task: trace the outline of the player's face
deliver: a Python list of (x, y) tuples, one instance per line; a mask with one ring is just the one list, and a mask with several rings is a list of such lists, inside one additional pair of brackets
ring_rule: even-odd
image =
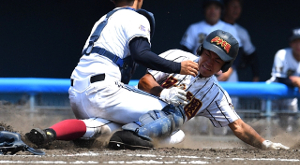
[(217, 54), (211, 51), (204, 49), (201, 55), (201, 60), (199, 60), (199, 71), (201, 75), (201, 76), (205, 77), (209, 77), (215, 74), (221, 70), (221, 68), (225, 63)]
[(218, 4), (212, 3), (208, 5), (205, 9), (205, 18), (207, 22), (208, 23), (212, 25), (216, 24), (219, 20), (221, 15), (221, 8)]
[(300, 57), (300, 39), (297, 39), (293, 40), (290, 44), (290, 45), (293, 51), (293, 54), (299, 57)]
[(239, 1), (240, 0), (231, 0), (226, 7), (225, 11), (227, 16), (234, 20), (237, 20), (239, 17), (241, 13), (242, 7), (241, 9), (241, 5)]

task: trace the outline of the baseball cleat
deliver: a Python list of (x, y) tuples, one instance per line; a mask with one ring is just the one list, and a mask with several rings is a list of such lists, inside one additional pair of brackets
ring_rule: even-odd
[(114, 133), (111, 138), (108, 145), (109, 148), (112, 149), (118, 150), (123, 149), (129, 149), (133, 150), (138, 149), (148, 150), (149, 149), (153, 149), (153, 144), (149, 141), (142, 138), (134, 134), (133, 132), (129, 131), (119, 131), (115, 133)]
[(43, 130), (39, 128), (35, 128), (30, 131), (30, 132), (25, 134), (28, 139), (28, 140), (37, 145), (47, 144), (46, 143), (56, 140), (55, 139), (55, 135), (56, 137), (55, 133), (52, 132), (54, 131), (49, 131), (49, 129), (47, 130), (48, 129)]

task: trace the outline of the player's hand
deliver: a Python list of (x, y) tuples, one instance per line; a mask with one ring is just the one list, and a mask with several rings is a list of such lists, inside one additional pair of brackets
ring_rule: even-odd
[[(289, 78), (295, 87), (298, 87), (300, 89), (300, 77), (296, 76), (289, 76)], [(298, 91), (300, 92), (300, 90)]]
[(290, 148), (286, 146), (285, 146), (280, 143), (273, 143), (273, 142), (269, 140), (265, 140), (264, 142), (263, 140), (262, 147), (263, 149), (268, 150), (277, 150), (282, 149), (287, 150)]
[(185, 75), (190, 75), (194, 76), (194, 77), (198, 75), (199, 67), (198, 63), (188, 60), (189, 61), (185, 61), (181, 62), (181, 69), (180, 74)]
[(184, 105), (188, 104), (186, 100), (187, 100), (186, 95), (188, 93), (183, 90), (176, 87), (173, 87), (169, 89), (163, 89), (160, 94), (160, 98), (168, 103), (173, 105), (176, 106), (180, 105), (180, 104)]

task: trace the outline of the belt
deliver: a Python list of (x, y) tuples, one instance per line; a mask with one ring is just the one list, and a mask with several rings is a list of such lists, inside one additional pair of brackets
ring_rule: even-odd
[[(103, 81), (105, 78), (105, 74), (104, 73), (102, 74), (95, 75), (90, 77), (90, 83), (98, 82), (99, 81)], [(75, 85), (74, 84), (74, 79), (71, 79), (71, 86)]]

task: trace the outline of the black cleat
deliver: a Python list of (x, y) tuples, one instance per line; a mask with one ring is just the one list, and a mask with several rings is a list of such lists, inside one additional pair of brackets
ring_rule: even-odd
[(56, 136), (54, 130), (50, 129), (47, 129), (43, 130), (39, 128), (35, 128), (33, 129), (28, 133), (26, 133), (26, 138), (27, 136), (28, 140), (37, 145), (40, 145), (45, 144), (49, 142), (54, 141)]
[(143, 149), (145, 150), (152, 149), (154, 148), (152, 143), (151, 142), (136, 135), (133, 132), (129, 131), (119, 131), (115, 133), (114, 133), (111, 138), (108, 145), (109, 148), (112, 149), (118, 150), (123, 149), (129, 149), (133, 150), (138, 149)]

